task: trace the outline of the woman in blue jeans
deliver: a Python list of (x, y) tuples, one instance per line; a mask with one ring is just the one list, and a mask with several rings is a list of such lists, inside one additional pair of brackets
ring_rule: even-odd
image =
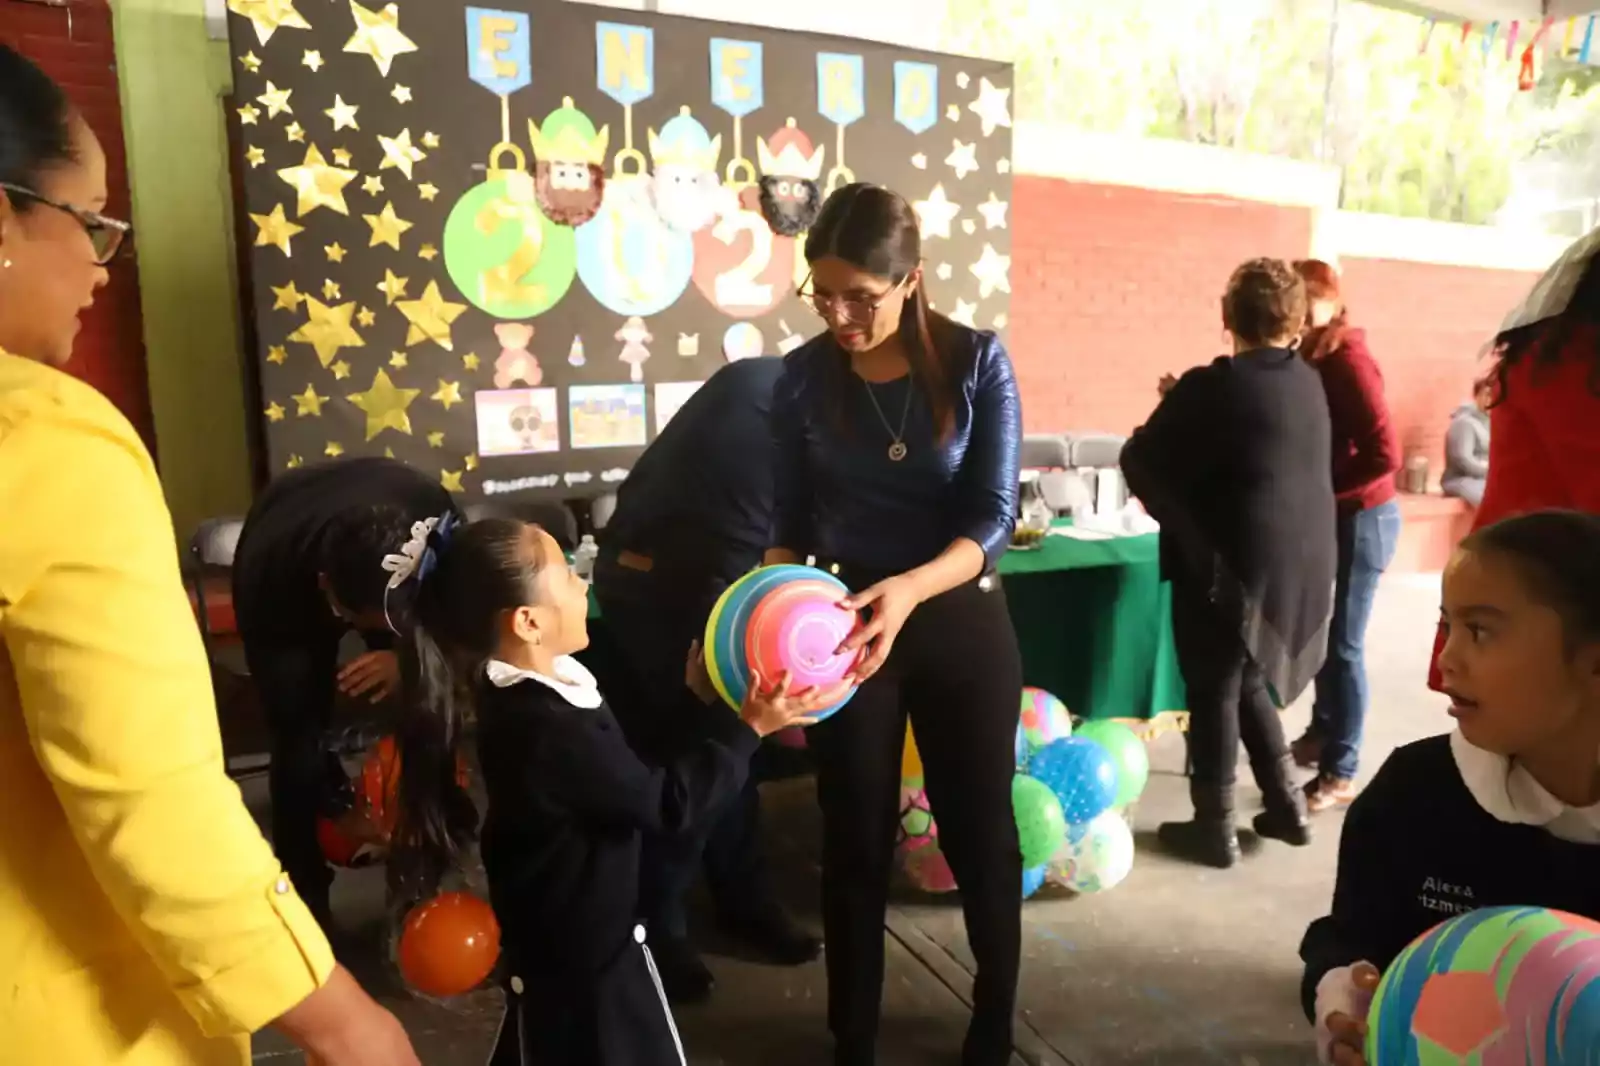
[(1327, 658), (1315, 681), (1315, 700), (1310, 727), (1292, 746), (1296, 763), (1319, 772), (1305, 787), (1308, 810), (1314, 813), (1352, 801), (1369, 694), (1364, 657), (1364, 640), (1380, 577), (1393, 559), (1401, 525), (1395, 479), (1401, 460), (1398, 436), (1386, 402), (1382, 373), (1367, 347), (1363, 331), (1350, 326), (1340, 293), (1337, 273), (1328, 263), (1306, 259), (1295, 266), (1306, 282), (1308, 297), (1308, 329), (1301, 351), (1322, 377), (1332, 426), (1333, 482), (1337, 500), (1338, 568)]

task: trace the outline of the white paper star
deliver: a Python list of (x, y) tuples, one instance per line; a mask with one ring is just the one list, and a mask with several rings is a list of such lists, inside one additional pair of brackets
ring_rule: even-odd
[(941, 280), (949, 280), (953, 274), (953, 269), (950, 263), (946, 262), (940, 262), (936, 268), (936, 276)]
[(963, 299), (958, 299), (955, 309), (947, 315), (951, 320), (971, 328), (976, 328), (975, 317), (978, 306)]
[(1004, 330), (1008, 324), (1008, 316), (1003, 312), (999, 312), (994, 316), (993, 323), (994, 330)]
[(1008, 102), (1010, 89), (997, 87), (985, 77), (980, 79), (979, 97), (968, 105), (968, 110), (978, 116), (981, 122), (982, 132), (985, 137), (992, 135), (995, 129), (1001, 127), (1010, 128), (1012, 123)]
[(968, 87), (970, 83), (970, 76), (964, 71), (957, 73), (955, 81), (958, 87), (964, 89)]
[(992, 190), (988, 200), (984, 203), (977, 205), (977, 209), (983, 217), (986, 229), (1007, 228), (1007, 217), (1008, 203), (998, 199)]
[(934, 237), (950, 238), (952, 222), (960, 210), (960, 206), (948, 200), (941, 184), (936, 184), (932, 192), (926, 200), (916, 201), (913, 205), (919, 219), (921, 235), (924, 240)]
[(926, 169), (927, 165), (927, 156), (923, 153), (919, 152), (912, 156), (910, 160), (912, 166), (920, 170)]
[(961, 220), (961, 226), (964, 233), (968, 235), (973, 235), (976, 231), (976, 221), (970, 218)]
[(946, 109), (946, 116), (947, 120), (954, 123), (958, 123), (960, 119), (960, 110), (958, 105), (954, 104), (949, 104)]
[(945, 163), (955, 170), (957, 179), (963, 179), (970, 173), (980, 169), (976, 159), (976, 142), (963, 144), (959, 139), (955, 139), (953, 151), (945, 158)]
[(998, 173), (1003, 174), (1009, 173), (1011, 169), (1011, 163), (1009, 159), (1003, 157), (996, 161), (996, 169)]
[(1010, 264), (1010, 257), (998, 254), (991, 244), (986, 243), (979, 260), (969, 268), (972, 274), (978, 279), (980, 298), (988, 298), (996, 292), (1010, 293), (1008, 273)]

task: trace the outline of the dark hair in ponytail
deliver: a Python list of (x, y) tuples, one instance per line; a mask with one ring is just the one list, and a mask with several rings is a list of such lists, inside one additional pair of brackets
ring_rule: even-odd
[(1535, 364), (1535, 382), (1540, 373), (1569, 360), (1588, 360), (1587, 386), (1592, 394), (1600, 397), (1600, 254), (1595, 254), (1582, 270), (1567, 308), (1556, 316), (1502, 332), (1496, 337), (1495, 350), (1497, 358), (1491, 372), (1497, 384), (1495, 403), (1501, 402), (1507, 396), (1509, 371), (1525, 359)]
[[(0, 43), (0, 182), (36, 190), (44, 170), (75, 161), (72, 133), (72, 108), (61, 88), (31, 61), (7, 45)], [(26, 197), (19, 197), (13, 206), (22, 212), (34, 205)]]
[(1532, 598), (1560, 614), (1569, 648), (1600, 640), (1600, 515), (1568, 510), (1543, 510), (1505, 519), (1471, 533), (1461, 544), (1463, 550), (1501, 557), (1514, 565), (1528, 587)]
[(397, 735), (400, 762), (399, 811), (388, 868), (391, 887), (404, 899), (418, 899), (430, 894), (476, 836), (478, 818), (475, 806), (458, 779), (458, 758), (465, 725), (484, 664), (496, 652), (503, 613), (530, 603), (539, 566), (527, 557), (528, 526), (520, 521), (490, 517), (459, 528), (447, 539), (430, 537), (431, 565), (418, 580), (412, 611), (413, 624), (400, 644), (401, 671), (407, 705)]
[[(920, 224), (913, 206), (902, 196), (884, 187), (866, 183), (855, 183), (843, 186), (829, 196), (808, 233), (803, 254), (810, 263), (829, 257), (837, 258), (869, 274), (889, 279), (898, 286), (922, 263)], [(916, 385), (928, 406), (937, 434), (945, 439), (954, 429), (955, 385), (963, 369), (951, 365), (957, 351), (954, 323), (930, 309), (923, 284), (918, 284), (906, 298), (897, 330)]]

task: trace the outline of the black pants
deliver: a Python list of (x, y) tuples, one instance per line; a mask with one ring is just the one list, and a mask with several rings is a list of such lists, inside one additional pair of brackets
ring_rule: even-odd
[[(648, 759), (665, 760), (676, 756), (685, 742), (705, 734), (693, 724), (694, 715), (726, 716), (735, 712), (720, 703), (705, 707), (688, 691), (684, 682), (688, 648), (701, 635), (708, 612), (727, 582), (710, 576), (691, 582), (664, 582), (652, 575), (626, 570), (608, 558), (597, 564), (596, 590), (603, 616), (591, 635), (592, 649), (586, 657), (633, 747)], [(760, 753), (742, 791), (698, 831), (671, 838), (646, 836), (641, 853), (641, 914), (654, 936), (680, 938), (687, 936), (686, 897), (702, 864), (714, 906), (724, 918), (737, 918), (771, 904), (770, 877), (760, 839)]]
[(1236, 624), (1231, 624), (1208, 599), (1206, 588), (1177, 577), (1172, 583), (1172, 618), (1176, 651), (1188, 694), (1189, 722), (1188, 738), (1193, 787), (1209, 789), (1231, 789), (1236, 779), (1239, 745), (1242, 740), (1256, 779), (1270, 807), (1283, 800), (1280, 762), (1288, 750), (1279, 712), (1271, 697), (1261, 669), (1247, 654)]
[[(1020, 958), (1021, 858), (1012, 805), (1015, 741), (1022, 683), (1020, 653), (999, 580), (991, 577), (965, 584), (918, 606), (905, 624), (882, 671), (863, 684), (850, 704), (807, 732), (817, 760), (819, 797), (823, 818), (823, 906), (830, 1027), (841, 1049), (863, 1055), (875, 1040), (880, 1014), (885, 955), (884, 922), (896, 837), (902, 756), (907, 718), (914, 729), (924, 767), (926, 790), (944, 851), (960, 889), (968, 939), (977, 967), (974, 988), (974, 1032), (979, 1049), (1009, 1050)], [(840, 575), (851, 589), (862, 589), (883, 575), (856, 573), (846, 566)]]

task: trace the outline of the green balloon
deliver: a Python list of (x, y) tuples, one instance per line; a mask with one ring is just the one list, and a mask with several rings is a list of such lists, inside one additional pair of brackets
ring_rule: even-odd
[(443, 239), (443, 257), (448, 275), (465, 298), (485, 312), (502, 319), (528, 319), (549, 310), (566, 294), (576, 275), (576, 242), (573, 229), (550, 222), (530, 195), (533, 183), (525, 175), (514, 174), (509, 182), (505, 177), (489, 178), (458, 199), (446, 222)]
[(1067, 825), (1060, 801), (1050, 788), (1042, 782), (1024, 774), (1017, 774), (1013, 781), (1013, 805), (1024, 869), (1028, 869), (1048, 863), (1060, 849), (1066, 838)]
[(1146, 785), (1149, 774), (1148, 752), (1144, 744), (1131, 729), (1119, 722), (1103, 720), (1091, 720), (1081, 724), (1073, 735), (1094, 741), (1107, 751), (1117, 771), (1117, 793), (1112, 806), (1122, 807), (1138, 799)]

